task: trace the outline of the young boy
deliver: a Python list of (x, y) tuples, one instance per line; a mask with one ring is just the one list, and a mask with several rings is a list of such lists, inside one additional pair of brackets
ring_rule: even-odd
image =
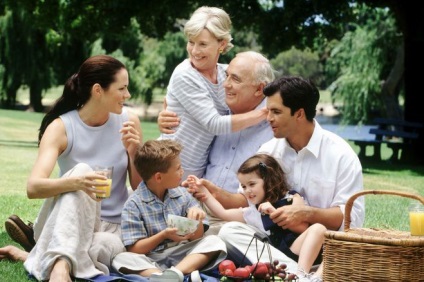
[[(150, 276), (150, 281), (183, 281), (184, 275), (192, 273), (200, 282), (197, 269), (207, 270), (217, 266), (226, 256), (226, 247), (224, 242), (218, 237), (214, 235), (203, 237), (204, 229), (202, 222), (206, 215), (196, 201), (183, 187), (179, 187), (183, 173), (179, 156), (182, 146), (174, 140), (149, 140), (144, 145), (139, 147), (133, 163), (143, 180), (125, 204), (122, 213), (122, 238), (128, 252), (118, 254), (113, 261), (113, 267), (121, 273), (132, 274), (138, 274), (146, 277)], [(177, 228), (168, 228), (166, 221), (168, 214), (173, 214), (199, 220), (198, 229), (193, 233), (182, 236), (176, 234)]]

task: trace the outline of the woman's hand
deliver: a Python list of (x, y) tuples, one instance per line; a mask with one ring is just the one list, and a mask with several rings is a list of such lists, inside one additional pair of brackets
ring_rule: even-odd
[(83, 176), (80, 176), (76, 178), (77, 182), (78, 190), (82, 190), (84, 192), (91, 198), (94, 200), (98, 201), (102, 200), (96, 198), (96, 193), (104, 193), (104, 191), (102, 190), (97, 190), (96, 186), (104, 186), (104, 183), (95, 180), (106, 180), (107, 178), (106, 176), (99, 174), (95, 172), (91, 172)]
[(135, 123), (132, 121), (127, 121), (123, 123), (123, 127), (119, 130), (122, 135), (121, 140), (129, 155), (130, 156), (134, 156), (137, 149), (141, 141), (139, 131), (137, 131), (135, 127)]

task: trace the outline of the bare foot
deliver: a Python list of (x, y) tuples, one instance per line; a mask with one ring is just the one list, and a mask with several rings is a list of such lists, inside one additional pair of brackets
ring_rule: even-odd
[(62, 259), (58, 259), (55, 263), (51, 272), (49, 281), (52, 282), (72, 282), (70, 275), (70, 266), (67, 261), (68, 260)]
[(11, 245), (10, 245), (0, 248), (0, 260), (5, 259), (7, 259), (15, 261), (20, 261), (25, 262), (28, 256), (28, 252), (27, 252), (16, 247)]

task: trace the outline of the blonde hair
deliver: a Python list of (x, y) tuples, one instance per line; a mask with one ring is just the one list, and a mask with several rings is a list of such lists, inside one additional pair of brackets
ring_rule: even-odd
[(204, 6), (199, 8), (193, 13), (191, 17), (186, 23), (184, 27), (184, 33), (187, 38), (197, 37), (203, 29), (206, 29), (212, 33), (219, 41), (224, 40), (228, 43), (222, 53), (228, 52), (234, 45), (231, 43), (232, 39), (231, 32), (230, 34), (232, 24), (229, 15), (223, 10), (219, 8), (213, 7)]
[(182, 145), (176, 141), (167, 139), (163, 140), (149, 140), (144, 143), (144, 145), (140, 146), (137, 151), (134, 158), (134, 165), (137, 171), (144, 181), (149, 180), (155, 173), (159, 172), (166, 173), (170, 167), (173, 160), (179, 156), (182, 149)]
[(253, 74), (253, 79), (254, 77), (256, 83), (265, 83), (265, 85), (271, 82), (275, 79), (274, 71), (268, 59), (266, 58), (261, 54), (257, 52), (253, 51), (244, 51), (246, 52), (241, 52), (236, 54), (236, 57), (243, 57), (251, 59), (254, 63), (253, 70), (252, 68)]

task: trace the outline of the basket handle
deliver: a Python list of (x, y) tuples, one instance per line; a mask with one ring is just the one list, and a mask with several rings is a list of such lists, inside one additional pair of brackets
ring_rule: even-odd
[(351, 219), (351, 212), (354, 200), (359, 197), (368, 194), (375, 194), (373, 195), (382, 194), (386, 194), (400, 196), (415, 199), (419, 201), (423, 204), (424, 204), (424, 197), (419, 195), (396, 191), (386, 190), (364, 190), (354, 194), (350, 197), (346, 203), (345, 208), (344, 230), (346, 231), (350, 229)]

